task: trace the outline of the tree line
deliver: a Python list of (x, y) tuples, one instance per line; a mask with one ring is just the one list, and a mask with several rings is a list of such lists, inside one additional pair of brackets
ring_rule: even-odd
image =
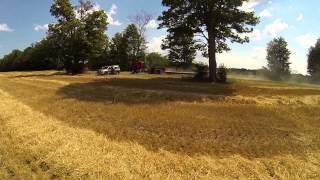
[[(105, 33), (108, 27), (107, 14), (102, 10), (96, 10), (90, 0), (80, 0), (77, 6), (73, 6), (69, 0), (54, 0), (50, 10), (51, 14), (58, 20), (55, 24), (50, 24), (46, 37), (40, 41), (23, 50), (14, 50), (0, 60), (0, 71), (44, 70), (55, 69), (64, 69), (67, 73), (74, 74), (82, 73), (85, 68), (95, 70), (103, 66), (115, 64), (120, 65), (123, 70), (129, 70), (130, 66), (138, 61), (150, 60), (149, 65), (161, 58), (161, 62), (167, 60), (159, 54), (153, 53), (146, 55), (146, 44), (145, 37), (146, 25), (151, 19), (151, 15), (144, 12), (139, 13), (132, 18), (132, 23), (127, 26), (123, 32), (116, 33), (110, 40)], [(151, 57), (157, 57), (154, 61)]]
[(53, 50), (51, 42), (49, 39), (43, 39), (41, 41), (31, 45), (31, 46), (22, 51), (20, 50), (14, 50), (10, 53), (9, 54), (4, 56), (0, 61), (0, 71), (13, 71), (36, 70), (44, 70), (57, 69), (61, 69), (63, 66), (62, 62), (60, 62)]
[[(163, 57), (159, 54), (153, 53), (147, 57), (145, 36), (146, 26), (153, 17), (144, 12), (131, 17), (132, 23), (122, 32), (116, 33), (110, 40), (105, 33), (108, 26), (107, 20), (108, 16), (103, 10), (94, 10), (93, 5), (90, 0), (80, 0), (77, 6), (73, 6), (69, 0), (54, 0), (50, 10), (51, 14), (57, 19), (56, 23), (50, 25), (46, 38), (30, 46), (23, 51), (15, 50), (3, 57), (0, 63), (0, 71), (56, 69), (64, 69), (71, 74), (81, 73), (85, 68), (96, 69), (104, 65), (119, 64), (123, 70), (129, 70), (131, 65), (139, 61), (144, 61), (156, 58), (153, 62), (164, 61), (156, 64), (167, 64), (167, 59), (171, 65), (178, 67), (187, 67), (193, 64), (198, 51), (202, 52), (203, 56), (209, 59), (208, 71), (209, 75), (208, 79), (212, 82), (219, 81), (218, 74), (225, 74), (217, 69), (216, 54), (231, 50), (227, 42), (245, 43), (249, 42), (249, 37), (241, 35), (253, 32), (253, 27), (259, 23), (259, 18), (252, 12), (245, 11), (240, 8), (246, 0), (221, 1), (217, 0), (162, 0), (162, 5), (166, 7), (159, 19), (160, 23), (159, 28), (165, 28), (168, 34), (162, 44), (162, 48), (168, 52), (167, 56)], [(290, 76), (290, 52), (287, 47), (287, 43), (283, 37), (272, 40), (267, 47), (267, 58), (268, 65), (265, 69), (271, 79), (280, 80)], [(308, 58), (308, 73), (315, 79), (319, 79), (320, 69), (319, 51), (320, 45), (319, 40), (316, 45), (310, 48)]]

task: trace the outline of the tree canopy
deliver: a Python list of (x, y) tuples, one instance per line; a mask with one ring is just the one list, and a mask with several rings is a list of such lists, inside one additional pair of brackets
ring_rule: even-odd
[(183, 28), (180, 29), (185, 32), (181, 32), (176, 29), (175, 31), (168, 34), (162, 45), (162, 49), (167, 50), (168, 50), (168, 59), (171, 65), (173, 65), (177, 67), (186, 67), (191, 66), (196, 56), (197, 49), (196, 40), (194, 40), (194, 35), (192, 32), (186, 33)]
[(268, 64), (268, 68), (271, 73), (271, 77), (274, 79), (279, 80), (284, 77), (286, 77), (290, 75), (290, 65), (291, 63), (289, 62), (290, 56), (291, 53), (287, 47), (288, 45), (284, 38), (280, 37), (281, 38), (276, 38), (272, 40), (272, 41), (268, 43), (267, 52), (267, 57), (266, 57)]
[(47, 38), (46, 38), (34, 44), (33, 44), (22, 51), (20, 50), (14, 50), (10, 53), (9, 54), (4, 56), (0, 61), (0, 71), (13, 71), (36, 70), (41, 70), (58, 69), (62, 66), (59, 61), (59, 60), (56, 56), (52, 40)]
[(168, 64), (168, 60), (160, 54), (158, 53), (151, 53), (146, 56), (146, 65), (148, 69), (157, 68), (165, 68)]
[(319, 81), (320, 79), (320, 39), (318, 39), (314, 47), (313, 45), (309, 50), (308, 59), (308, 72), (311, 76), (313, 80)]
[(133, 24), (131, 24), (124, 30), (123, 37), (125, 42), (123, 43), (127, 44), (127, 51), (129, 62), (129, 64), (135, 63), (135, 62), (144, 58), (145, 54), (144, 52), (146, 48), (145, 39), (139, 34), (137, 26)]
[(144, 39), (138, 32), (136, 25), (132, 24), (131, 24), (127, 26), (127, 28), (121, 33), (116, 33), (112, 39), (110, 45), (110, 49), (109, 56), (113, 64), (119, 64), (123, 70), (129, 70), (130, 67), (135, 63), (140, 60), (144, 60), (145, 54), (146, 44)]
[[(74, 74), (81, 73), (86, 63), (96, 60), (100, 57), (105, 49), (106, 36), (104, 33), (107, 27), (107, 14), (102, 10), (93, 10), (93, 7), (90, 1), (81, 0), (79, 6), (73, 7), (69, 0), (54, 0), (50, 10), (51, 14), (57, 19), (57, 23), (49, 25), (49, 32), (48, 34), (50, 38), (55, 39), (56, 45), (58, 50), (57, 53), (63, 61), (65, 69), (70, 73)], [(94, 67), (94, 63), (89, 63)]]
[(160, 28), (167, 28), (169, 33), (177, 34), (179, 33), (173, 33), (178, 29), (182, 28), (187, 32), (192, 32), (197, 36), (202, 36), (197, 40), (203, 46), (199, 46), (198, 49), (203, 51), (203, 54), (209, 56), (209, 67), (210, 81), (217, 81), (216, 76), (216, 70), (217, 66), (216, 59), (216, 53), (220, 53), (231, 49), (227, 45), (228, 40), (232, 42), (243, 43), (248, 42), (250, 38), (241, 36), (242, 33), (249, 33), (253, 31), (252, 26), (255, 26), (259, 22), (258, 18), (254, 15), (254, 12), (248, 12), (244, 11), (240, 8), (246, 0), (168, 0), (163, 0), (162, 3), (167, 8), (158, 19), (161, 21)]

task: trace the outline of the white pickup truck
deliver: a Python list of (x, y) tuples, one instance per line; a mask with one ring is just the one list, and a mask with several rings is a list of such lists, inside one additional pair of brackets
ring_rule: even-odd
[(99, 75), (103, 75), (116, 74), (120, 74), (121, 70), (119, 65), (114, 65), (110, 66), (105, 66), (98, 70), (97, 74)]

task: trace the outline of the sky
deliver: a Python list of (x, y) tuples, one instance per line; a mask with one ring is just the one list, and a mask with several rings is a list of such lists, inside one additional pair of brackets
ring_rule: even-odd
[[(293, 72), (307, 74), (307, 59), (308, 49), (313, 45), (320, 36), (320, 28), (319, 24), (320, 14), (320, 0), (250, 0), (241, 7), (244, 11), (254, 11), (260, 18), (260, 23), (255, 27), (253, 33), (247, 34), (251, 39), (250, 43), (242, 44), (230, 44), (232, 50), (218, 55), (218, 63), (223, 64), (230, 68), (239, 68), (258, 69), (267, 65), (266, 56), (266, 47), (268, 42), (277, 37), (282, 36), (287, 40), (291, 52), (290, 61), (292, 63), (291, 68)], [(14, 49), (23, 49), (45, 37), (48, 25), (56, 21), (50, 14), (49, 10), (53, 0), (0, 0), (0, 58)], [(165, 54), (160, 48), (162, 40), (167, 35), (166, 31), (157, 29), (157, 23), (156, 19), (164, 9), (161, 5), (161, 0), (92, 0), (96, 8), (102, 9), (107, 12), (109, 25), (106, 33), (111, 37), (117, 32), (121, 32), (130, 22), (129, 17), (141, 10), (153, 14), (154, 18), (149, 24), (146, 36), (148, 43), (148, 51), (153, 53), (153, 51)], [(196, 61), (209, 62), (199, 54), (197, 56)], [(73, 5), (77, 5), (77, 0), (72, 0)]]

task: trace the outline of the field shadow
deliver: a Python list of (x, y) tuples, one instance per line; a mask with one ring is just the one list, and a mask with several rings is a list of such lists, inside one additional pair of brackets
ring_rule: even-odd
[[(246, 158), (272, 157), (279, 155), (290, 155), (304, 157), (307, 152), (318, 152), (320, 143), (319, 124), (317, 120), (309, 125), (310, 117), (320, 117), (320, 107), (258, 106), (254, 104), (228, 104), (223, 101), (224, 96), (234, 96), (236, 89), (233, 84), (215, 84), (188, 82), (179, 79), (165, 78), (143, 79), (117, 79), (107, 79), (84, 83), (75, 83), (56, 89), (44, 90), (40, 88), (32, 88), (26, 84), (15, 84), (10, 81), (2, 87), (17, 98), (34, 109), (67, 124), (72, 128), (87, 129), (102, 135), (113, 141), (124, 143), (137, 144), (150, 151), (158, 153), (164, 150), (172, 153), (189, 156), (215, 156), (221, 158), (239, 155)], [(204, 98), (211, 98), (215, 100), (222, 100), (217, 103), (192, 103), (196, 101), (203, 101)], [(304, 127), (315, 127), (306, 133)], [(191, 103), (170, 103), (183, 101)], [(39, 98), (29, 98), (36, 94)], [(298, 118), (303, 120), (296, 124)], [(11, 91), (13, 86), (19, 87)], [(306, 122), (305, 126), (300, 125)]]
[(232, 87), (228, 85), (201, 83), (189, 82), (184, 80), (171, 78), (136, 79), (112, 78), (114, 79), (98, 80), (87, 83), (74, 83), (59, 89), (57, 93), (60, 96), (67, 98), (71, 98), (83, 101), (102, 102), (109, 103), (142, 104), (150, 104), (167, 102), (180, 101), (188, 102), (209, 100), (220, 100), (227, 96), (234, 96), (234, 91)]
[[(230, 84), (215, 84), (190, 82), (179, 79), (165, 78), (156, 78), (152, 79), (110, 79), (84, 83), (71, 84), (58, 90), (57, 94), (65, 98), (69, 98), (87, 102), (94, 102), (110, 103), (110, 106), (106, 106), (105, 114), (100, 114), (84, 107), (83, 111), (90, 117), (100, 117), (100, 119), (90, 120), (79, 123), (80, 115), (75, 114), (66, 120), (71, 126), (90, 129), (102, 134), (115, 141), (137, 143), (151, 151), (158, 152), (162, 150), (188, 155), (207, 155), (220, 157), (238, 155), (248, 158), (268, 157), (277, 155), (292, 154), (296, 156), (304, 156), (305, 144), (300, 141), (299, 127), (288, 118), (287, 110), (283, 111), (277, 107), (263, 107), (252, 104), (223, 104), (211, 106), (198, 104), (197, 105), (187, 104), (170, 106), (169, 102), (200, 102), (208, 100), (223, 102), (224, 97), (235, 95), (235, 88)], [(153, 110), (136, 111), (140, 108)], [(319, 139), (314, 141), (319, 143)], [(317, 145), (316, 150), (320, 150)]]

